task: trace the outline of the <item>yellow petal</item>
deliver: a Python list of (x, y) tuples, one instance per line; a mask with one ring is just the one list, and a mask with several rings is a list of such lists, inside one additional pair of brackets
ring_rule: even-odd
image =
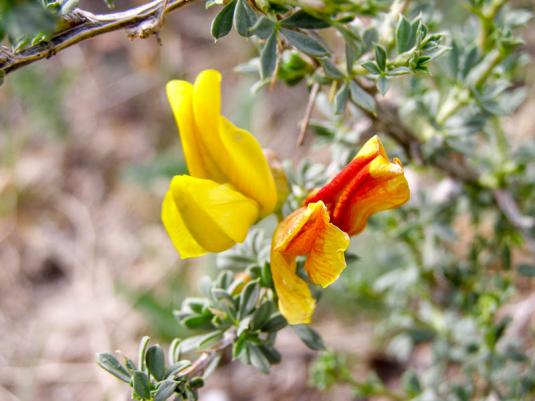
[(279, 252), (272, 250), (271, 255), (271, 268), (273, 280), (278, 297), (279, 310), (287, 320), (289, 324), (305, 324), (310, 323), (315, 307), (315, 302), (307, 285), (295, 272), (296, 270), (295, 257), (290, 256), (286, 256)]
[(276, 290), (279, 297), (279, 305), (281, 312), (291, 324), (308, 323), (313, 313), (315, 304), (307, 285), (300, 277), (295, 274), (296, 267), (295, 260), (298, 255), (306, 256), (305, 269), (312, 282), (325, 287), (335, 281), (346, 266), (344, 253), (349, 244), (349, 236), (329, 222), (329, 214), (324, 204), (320, 201), (297, 210), (280, 223), (275, 232), (272, 243), (271, 262), (272, 273)]
[(245, 238), (249, 229), (258, 219), (259, 207), (255, 201), (245, 196), (227, 184), (219, 184), (210, 180), (196, 178), (184, 175), (174, 177), (171, 183), (170, 189), (177, 209), (182, 218), (184, 224), (195, 240), (200, 246), (210, 252), (220, 252), (231, 247), (237, 242), (242, 242)]
[(189, 172), (192, 176), (202, 178), (209, 178), (220, 182), (224, 181), (224, 176), (217, 165), (209, 154), (202, 141), (202, 136), (196, 124), (193, 111), (193, 85), (185, 81), (174, 80), (169, 82), (166, 87), (167, 95), (177, 124), (179, 129), (182, 146)]
[(385, 159), (389, 159), (378, 135), (375, 135), (369, 139), (361, 148), (357, 154), (354, 159), (357, 159), (374, 157), (377, 155), (382, 155)]
[(367, 188), (367, 190), (360, 193), (355, 194), (346, 218), (350, 224), (347, 229), (348, 235), (355, 235), (362, 231), (365, 227), (369, 217), (378, 212), (400, 207), (410, 199), (410, 192), (408, 183), (403, 174), (384, 180), (380, 180)]
[(193, 237), (185, 225), (180, 214), (177, 209), (171, 191), (168, 191), (166, 194), (162, 204), (161, 217), (162, 221), (171, 240), (182, 259), (201, 256), (207, 253), (208, 251), (199, 245)]
[(305, 270), (313, 283), (320, 285), (325, 288), (337, 280), (341, 273), (346, 268), (345, 253), (349, 245), (349, 236), (344, 232), (330, 222), (328, 212), (324, 209), (322, 216), (325, 224), (321, 230), (318, 230), (317, 237), (311, 251), (306, 260), (305, 265)]
[(221, 112), (221, 96), (220, 92), (221, 80), (221, 74), (215, 70), (204, 70), (196, 78), (193, 89), (193, 108), (196, 124), (201, 135), (202, 140), (215, 161), (221, 157), (221, 141), (219, 137), (219, 120)]
[(251, 198), (256, 200), (261, 206), (261, 215), (263, 216), (272, 212), (275, 207), (277, 200), (277, 192), (273, 176), (267, 160), (259, 144), (254, 136), (247, 131), (237, 127), (224, 117), (220, 118), (220, 134), (222, 142), (228, 154), (228, 160), (224, 170), (227, 176), (228, 181), (241, 192)]

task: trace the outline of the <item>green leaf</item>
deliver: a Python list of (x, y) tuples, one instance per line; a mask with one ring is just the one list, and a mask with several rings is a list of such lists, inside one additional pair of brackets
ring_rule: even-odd
[(535, 277), (535, 265), (525, 264), (520, 264), (517, 269), (519, 274), (526, 277)]
[(218, 14), (213, 21), (211, 27), (211, 34), (214, 39), (218, 39), (227, 35), (231, 31), (232, 27), (234, 12), (236, 5), (236, 0), (233, 0), (224, 7)]
[(285, 318), (279, 313), (277, 313), (270, 318), (262, 328), (263, 331), (270, 332), (276, 332), (280, 330), (286, 326), (287, 322)]
[(400, 54), (411, 49), (412, 48), (411, 43), (411, 38), (412, 34), (411, 25), (407, 19), (402, 15), (401, 15), (398, 23), (396, 29), (396, 42), (397, 52)]
[(262, 39), (267, 39), (271, 36), (273, 32), (275, 27), (275, 23), (267, 17), (261, 16), (257, 21), (254, 26), (250, 28), (250, 32), (255, 35)]
[(326, 60), (320, 60), (320, 62), (327, 77), (335, 80), (339, 80), (344, 78), (344, 74), (331, 62), (330, 61), (325, 59)]
[(147, 349), (145, 359), (148, 370), (152, 375), (155, 379), (159, 381), (163, 379), (165, 374), (165, 367), (164, 354), (162, 348), (158, 345), (153, 345)]
[(146, 353), (148, 344), (150, 340), (150, 337), (144, 335), (140, 341), (140, 343), (138, 351), (138, 361), (139, 369), (142, 371), (146, 371)]
[(326, 348), (324, 343), (320, 335), (313, 329), (307, 325), (293, 325), (289, 327), (291, 327), (296, 333), (306, 346), (313, 350), (325, 350)]
[(259, 308), (254, 312), (251, 322), (251, 329), (256, 330), (261, 329), (266, 322), (270, 315), (271, 311), (271, 301), (262, 303)]
[(252, 281), (245, 286), (240, 295), (239, 304), (238, 315), (240, 319), (242, 319), (249, 315), (255, 307), (258, 299), (260, 289), (257, 281)]
[(377, 83), (377, 87), (380, 93), (384, 96), (386, 93), (388, 89), (388, 81), (386, 77), (382, 75), (378, 78)]
[(255, 345), (247, 342), (247, 346), (249, 353), (250, 361), (252, 365), (263, 373), (269, 373), (270, 364), (269, 361), (259, 348)]
[(295, 13), (289, 17), (281, 21), (281, 26), (289, 28), (315, 29), (321, 29), (330, 27), (330, 24), (309, 14), (303, 10), (300, 10)]
[(375, 101), (373, 97), (361, 88), (355, 81), (350, 81), (349, 85), (351, 97), (354, 103), (363, 109), (371, 113), (375, 113), (376, 111)]
[(166, 380), (161, 382), (155, 395), (153, 401), (164, 401), (166, 400), (173, 395), (178, 383), (172, 380)]
[(382, 72), (381, 71), (378, 66), (374, 61), (368, 61), (362, 64), (363, 69), (364, 68), (372, 74), (377, 75), (378, 75)]
[(265, 262), (261, 270), (261, 280), (260, 282), (262, 286), (267, 288), (271, 288), (273, 283), (272, 280), (271, 270), (269, 262)]
[(274, 72), (276, 67), (277, 57), (277, 42), (278, 32), (274, 29), (266, 42), (260, 54), (260, 75), (262, 80), (268, 79), (272, 76)]
[(148, 376), (144, 372), (140, 371), (135, 371), (133, 374), (133, 387), (136, 394), (141, 398), (146, 400), (150, 399), (150, 389), (151, 385)]
[(0, 68), (0, 86), (4, 83), (5, 75), (5, 74), (4, 70), (1, 70)]
[(129, 383), (130, 381), (130, 374), (119, 362), (112, 354), (108, 353), (97, 353), (97, 364), (102, 368), (111, 374), (124, 382)]
[(211, 343), (221, 338), (222, 334), (220, 331), (216, 331), (209, 333), (187, 338), (181, 342), (180, 347), (180, 351), (183, 353), (191, 352), (201, 347), (206, 346)]
[(341, 114), (344, 112), (347, 102), (349, 95), (349, 88), (347, 84), (344, 84), (338, 91), (336, 94), (334, 101), (334, 106), (335, 114)]
[(325, 56), (329, 54), (329, 52), (323, 44), (316, 39), (306, 34), (296, 31), (281, 28), (281, 31), (291, 44), (301, 51), (311, 56), (318, 57)]
[(169, 367), (166, 372), (165, 375), (166, 378), (172, 378), (178, 375), (181, 371), (190, 366), (191, 366), (191, 362), (188, 360), (181, 360)]
[(181, 323), (189, 329), (194, 330), (205, 330), (214, 328), (212, 322), (213, 314), (203, 314), (201, 315), (194, 315), (181, 320)]
[(234, 14), (234, 26), (236, 30), (241, 36), (246, 37), (252, 36), (250, 30), (254, 26), (258, 19), (254, 11), (250, 7), (247, 0), (237, 0), (237, 2)]
[(386, 51), (384, 47), (378, 44), (375, 44), (374, 49), (375, 54), (375, 58), (377, 65), (381, 71), (385, 71), (386, 69), (386, 64), (387, 56)]
[(261, 345), (258, 345), (259, 350), (262, 352), (271, 365), (280, 363), (281, 359), (282, 359), (281, 355), (274, 347), (263, 344), (259, 344)]

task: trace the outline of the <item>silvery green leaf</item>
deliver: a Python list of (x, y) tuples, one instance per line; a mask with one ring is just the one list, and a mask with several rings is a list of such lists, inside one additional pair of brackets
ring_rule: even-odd
[(275, 23), (271, 20), (265, 16), (261, 16), (256, 22), (253, 27), (250, 28), (250, 32), (255, 35), (263, 39), (267, 39), (271, 36), (273, 32), (275, 27)]
[(213, 21), (211, 27), (211, 34), (214, 39), (218, 39), (225, 36), (229, 33), (232, 28), (233, 18), (234, 12), (236, 5), (236, 0), (233, 0), (224, 7), (218, 14)]
[(372, 74), (377, 75), (378, 75), (382, 72), (381, 71), (378, 66), (374, 61), (368, 61), (362, 64), (363, 69), (364, 68)]
[(269, 371), (270, 365), (269, 361), (259, 348), (255, 344), (247, 343), (247, 349), (248, 347), (250, 361), (252, 365), (263, 373), (268, 373)]
[(234, 17), (233, 21), (235, 29), (241, 36), (246, 37), (252, 36), (251, 35), (250, 29), (254, 26), (258, 19), (255, 13), (249, 5), (247, 0), (237, 0), (236, 7), (234, 13)]
[(148, 370), (153, 377), (157, 380), (163, 380), (165, 372), (165, 367), (164, 354), (162, 348), (158, 345), (153, 345), (148, 348), (145, 356), (146, 364)]
[(413, 47), (414, 37), (412, 36), (412, 32), (411, 25), (405, 17), (401, 14), (398, 24), (396, 28), (396, 45), (398, 54), (404, 53), (409, 50)]
[(124, 382), (129, 383), (130, 381), (130, 375), (129, 373), (112, 354), (108, 353), (98, 353), (97, 356), (97, 364), (102, 368), (111, 374)]
[(328, 23), (309, 14), (303, 10), (300, 10), (295, 13), (289, 17), (281, 21), (281, 26), (289, 28), (314, 29), (319, 29), (331, 27)]
[(275, 313), (277, 314), (272, 315), (265, 324), (262, 328), (263, 331), (271, 332), (275, 332), (280, 330), (286, 326), (287, 325), (287, 321), (286, 320), (280, 313)]
[(140, 398), (145, 399), (150, 399), (150, 389), (151, 385), (148, 376), (144, 372), (140, 371), (135, 371), (133, 374), (133, 388), (135, 392)]
[(272, 308), (272, 303), (269, 301), (263, 303), (254, 313), (252, 319), (250, 323), (253, 330), (257, 330), (262, 328), (262, 327), (266, 322), (270, 315)]
[(380, 93), (384, 96), (386, 93), (388, 89), (388, 81), (386, 77), (386, 76), (381, 75), (377, 80), (377, 87)]
[(249, 315), (251, 311), (255, 308), (258, 298), (260, 289), (257, 281), (252, 281), (245, 286), (242, 291), (240, 295), (238, 313), (238, 318), (242, 319)]
[(344, 74), (330, 61), (325, 59), (321, 59), (320, 62), (327, 77), (336, 80), (342, 79), (344, 78)]
[(183, 370), (190, 366), (191, 366), (191, 362), (188, 360), (180, 360), (169, 367), (166, 372), (164, 376), (168, 378), (177, 376)]
[(291, 44), (301, 51), (311, 56), (319, 57), (328, 55), (330, 53), (325, 46), (318, 40), (306, 34), (300, 32), (287, 29), (281, 27), (281, 31)]
[(344, 84), (338, 91), (335, 96), (334, 103), (334, 108), (335, 114), (341, 114), (344, 112), (347, 102), (349, 95), (349, 89), (347, 84)]
[(262, 80), (270, 78), (273, 74), (275, 70), (277, 61), (277, 39), (278, 35), (277, 31), (273, 30), (261, 51), (260, 58), (260, 75)]
[(354, 80), (349, 83), (350, 95), (351, 93), (351, 98), (356, 105), (369, 112), (375, 113), (376, 109), (375, 101), (373, 97), (361, 88)]
[(320, 335), (313, 329), (307, 325), (292, 325), (290, 326), (303, 342), (306, 345), (313, 350), (325, 350), (326, 348), (324, 343)]
[(165, 380), (160, 383), (155, 395), (153, 401), (164, 401), (166, 400), (173, 395), (175, 390), (177, 386), (177, 382), (176, 382), (172, 380)]
[(386, 67), (387, 56), (386, 51), (384, 47), (378, 44), (375, 44), (374, 49), (375, 54), (375, 58), (377, 65), (381, 71), (385, 71)]

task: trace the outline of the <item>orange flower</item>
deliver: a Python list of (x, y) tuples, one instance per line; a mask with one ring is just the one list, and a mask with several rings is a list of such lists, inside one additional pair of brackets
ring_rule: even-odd
[(290, 324), (310, 323), (315, 306), (315, 302), (305, 281), (296, 274), (296, 256), (306, 256), (305, 270), (311, 282), (325, 287), (333, 283), (346, 267), (344, 253), (349, 245), (349, 236), (357, 234), (364, 229), (370, 216), (380, 211), (396, 208), (408, 201), (410, 193), (401, 163), (397, 158), (390, 162), (379, 138), (374, 135), (361, 149), (355, 158), (331, 181), (306, 199), (305, 206), (295, 211), (279, 224), (273, 237), (271, 255), (271, 266), (274, 283), (279, 299), (279, 308)]

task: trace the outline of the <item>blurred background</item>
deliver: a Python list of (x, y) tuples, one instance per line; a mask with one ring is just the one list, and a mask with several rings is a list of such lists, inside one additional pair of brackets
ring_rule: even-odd
[[(210, 23), (217, 10), (206, 10), (200, 1), (167, 16), (161, 35), (161, 47), (155, 38), (130, 41), (122, 30), (95, 38), (9, 75), (0, 90), (0, 400), (92, 401), (129, 399), (128, 388), (97, 367), (94, 361), (96, 352), (117, 350), (134, 357), (140, 337), (146, 335), (163, 344), (184, 333), (171, 314), (181, 300), (198, 292), (199, 278), (216, 270), (213, 256), (194, 261), (180, 261), (159, 220), (160, 203), (171, 176), (186, 171), (175, 124), (163, 90), (167, 81), (176, 78), (192, 80), (201, 69), (215, 68), (223, 72), (223, 113), (239, 126), (252, 130), (264, 147), (273, 149), (280, 158), (296, 162), (306, 157), (325, 162), (329, 154), (317, 151), (309, 145), (296, 149), (297, 125), (304, 112), (307, 91), (303, 84), (290, 88), (279, 86), (252, 96), (249, 82), (233, 70), (236, 65), (255, 55), (255, 49), (234, 33), (215, 44), (210, 35)], [(344, 273), (343, 283), (328, 290), (314, 325), (330, 347), (348, 353), (354, 360), (355, 373), (373, 371), (385, 380), (397, 380), (401, 367), (372, 340), (375, 305), (347, 294), (348, 287), (392, 261), (378, 259), (374, 250), (385, 245), (370, 231), (352, 242), (362, 261)], [(284, 361), (267, 376), (239, 363), (225, 365), (209, 379), (201, 401), (280, 400), (351, 400), (349, 390), (342, 387), (323, 393), (308, 385), (308, 369), (313, 356), (290, 330), (285, 330), (278, 341)], [(509, 122), (510, 131), (519, 139), (534, 138), (535, 128), (533, 81), (527, 81), (528, 97)], [(535, 23), (524, 31), (526, 52), (535, 55)], [(107, 12), (101, 1), (81, 1), (81, 8), (97, 12)], [(116, 1), (118, 10), (143, 2)], [(529, 66), (527, 76), (535, 76), (535, 66)]]

